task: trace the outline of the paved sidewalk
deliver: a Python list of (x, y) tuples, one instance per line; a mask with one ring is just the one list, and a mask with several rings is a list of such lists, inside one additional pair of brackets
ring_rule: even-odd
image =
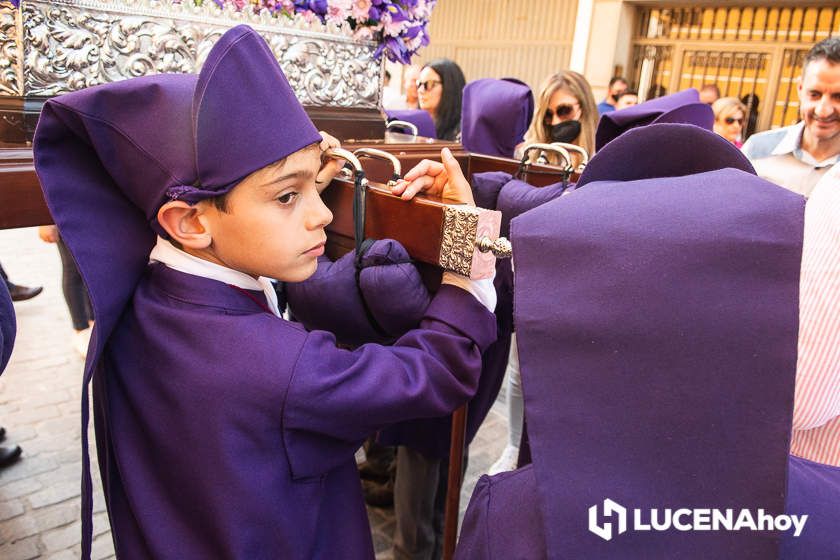
[[(6, 445), (21, 444), (24, 457), (15, 464), (0, 471), (0, 560), (27, 560), (35, 558), (66, 560), (78, 558), (80, 547), (80, 474), (81, 470), (80, 401), (83, 362), (71, 345), (73, 331), (61, 290), (61, 265), (56, 247), (39, 241), (36, 229), (0, 231), (0, 261), (14, 282), (29, 286), (44, 285), (44, 292), (32, 300), (17, 303), (18, 336), (10, 364), (0, 379), (0, 426), (7, 427)], [(472, 445), (469, 467), (462, 495), (462, 512), (465, 508), (476, 480), (496, 458), (504, 445), (506, 430), (503, 406), (498, 403)], [(95, 499), (93, 559), (114, 558), (109, 525), (100, 488), (98, 471), (94, 470)], [(378, 560), (388, 560), (394, 521), (391, 509), (370, 508), (369, 513)]]

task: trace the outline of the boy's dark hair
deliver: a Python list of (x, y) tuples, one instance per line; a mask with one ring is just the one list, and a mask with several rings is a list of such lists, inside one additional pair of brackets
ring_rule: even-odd
[(624, 77), (620, 76), (615, 76), (609, 80), (608, 88), (612, 88), (613, 85), (618, 82), (624, 82), (625, 84), (629, 84), (629, 83)]
[(443, 140), (455, 140), (460, 128), (462, 100), (463, 90), (466, 84), (463, 72), (455, 62), (449, 59), (442, 58), (431, 61), (424, 66), (433, 69), (440, 77), (442, 89), (441, 98), (437, 110), (437, 116), (435, 124), (437, 138)]
[(826, 60), (833, 64), (840, 64), (840, 37), (830, 37), (814, 45), (808, 52), (805, 57), (803, 64), (803, 74), (809, 63), (821, 60)]
[(218, 196), (209, 199), (212, 203), (215, 208), (223, 212), (227, 212), (227, 202), (228, 194), (232, 191), (228, 191), (228, 192)]
[(627, 95), (631, 95), (638, 96), (638, 90), (628, 89), (617, 96), (616, 100), (620, 100), (623, 97)]

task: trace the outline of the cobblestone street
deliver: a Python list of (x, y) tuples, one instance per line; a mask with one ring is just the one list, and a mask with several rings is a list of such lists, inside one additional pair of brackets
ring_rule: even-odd
[[(72, 346), (73, 331), (61, 291), (61, 265), (56, 247), (40, 241), (35, 229), (0, 231), (0, 260), (13, 282), (28, 286), (44, 285), (44, 292), (32, 300), (16, 303), (18, 336), (10, 364), (0, 380), (0, 425), (6, 428), (6, 445), (21, 445), (24, 454), (20, 461), (0, 471), (0, 560), (27, 560), (35, 558), (68, 560), (80, 557), (80, 473), (81, 469), (80, 400), (83, 362)], [(471, 448), (470, 460), (461, 505), (464, 510), (475, 482), (501, 452), (506, 436), (504, 408), (498, 401)], [(97, 470), (92, 474), (97, 490), (95, 501), (93, 559), (113, 558), (114, 553)], [(394, 521), (391, 509), (370, 508), (369, 512), (378, 559), (388, 559)]]

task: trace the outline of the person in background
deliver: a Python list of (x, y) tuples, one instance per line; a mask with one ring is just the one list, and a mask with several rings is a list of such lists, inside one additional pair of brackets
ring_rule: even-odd
[(431, 61), (422, 68), (417, 82), (417, 89), (420, 108), (428, 112), (434, 121), (435, 125), (437, 138), (441, 140), (457, 140), (460, 132), (462, 93), (466, 83), (464, 75), (460, 67), (453, 60), (443, 58)]
[(417, 86), (417, 81), (419, 77), (421, 68), (417, 65), (410, 65), (404, 69), (403, 82), (403, 86), (405, 93), (404, 109), (419, 109), (419, 102)]
[(638, 104), (638, 92), (635, 90), (627, 90), (618, 97), (615, 109), (618, 110), (628, 107), (633, 106)]
[(734, 97), (725, 97), (715, 101), (712, 105), (715, 117), (714, 132), (723, 137), (739, 148), (743, 146), (742, 135), (746, 112), (746, 107), (742, 104), (740, 100)]
[(402, 74), (402, 80), (403, 92), (395, 92), (390, 86), (391, 74), (386, 69), (383, 91), (383, 108), (393, 110), (418, 110), (417, 81), (420, 71), (420, 67), (416, 65), (412, 65), (403, 67)]
[(386, 108), (393, 108), (404, 102), (399, 92), (390, 87), (391, 75), (389, 71), (385, 70), (382, 92), (382, 105)]
[(719, 89), (717, 85), (712, 83), (708, 83), (710, 84), (705, 84), (700, 88), (699, 93), (701, 102), (711, 105), (720, 98), (721, 94)]
[[(5, 283), (0, 283), (0, 373), (1, 375), (6, 366), (10, 357), (14, 343), (16, 332), (16, 322), (12, 299), (6, 287)], [(16, 445), (11, 447), (0, 446), (0, 468), (10, 465), (20, 458), (22, 451), (20, 447)], [(5, 428), (0, 427), (0, 442), (5, 440), (6, 432)]]
[[(521, 158), (524, 147), (535, 142), (544, 143), (557, 142), (572, 143), (582, 147), (591, 155), (595, 150), (595, 133), (599, 116), (590, 85), (582, 75), (573, 71), (562, 71), (551, 76), (542, 84), (532, 122), (526, 134), (524, 143), (519, 146), (515, 157)], [(524, 418), (524, 408), (515, 332), (511, 340), (511, 347), (507, 370), (508, 442), (500, 456), (490, 468), (489, 474), (510, 470), (516, 466)], [(551, 163), (557, 163), (554, 155), (546, 153)]]
[(741, 97), (741, 101), (747, 109), (747, 114), (744, 127), (743, 138), (745, 141), (754, 133), (757, 125), (757, 121), (760, 99), (754, 92)]
[(611, 79), (608, 86), (608, 92), (606, 98), (597, 105), (598, 114), (600, 115), (617, 109), (616, 105), (620, 96), (628, 89), (628, 83), (626, 79), (620, 76), (616, 76)]
[(659, 84), (654, 84), (649, 87), (647, 94), (646, 100), (650, 100), (658, 97), (662, 97), (668, 94), (667, 88)]
[(840, 158), (840, 37), (832, 37), (814, 45), (805, 57), (801, 76), (798, 80), (799, 114), (802, 120), (797, 124), (756, 134), (750, 137), (743, 147), (743, 151), (753, 164), (758, 175), (793, 191), (808, 197), (816, 184)]
[(30, 299), (40, 294), (43, 288), (41, 286), (33, 287), (29, 287), (16, 284), (10, 281), (8, 276), (0, 263), (0, 274), (9, 293), (12, 301), (22, 301)]
[[(523, 144), (518, 147), (515, 157), (521, 157), (523, 146), (537, 142), (542, 143), (559, 142), (570, 143), (583, 147), (591, 156), (595, 148), (595, 133), (599, 117), (598, 111), (590, 85), (582, 75), (576, 72), (565, 70), (548, 77), (541, 86), (537, 101), (537, 105)], [(547, 154), (551, 163), (558, 163), (552, 159), (553, 155)]]
[(62, 263), (62, 286), (64, 298), (70, 314), (75, 336), (73, 340), (73, 346), (83, 359), (86, 357), (93, 323), (93, 313), (90, 301), (84, 283), (73, 258), (64, 242), (59, 236), (57, 227), (53, 225), (39, 226), (38, 233), (42, 241), (49, 243), (56, 243)]

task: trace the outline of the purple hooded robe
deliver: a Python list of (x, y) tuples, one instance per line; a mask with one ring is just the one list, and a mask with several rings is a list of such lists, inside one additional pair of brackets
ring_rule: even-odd
[(148, 262), (155, 241), (157, 209), (169, 198), (192, 203), (231, 191), (246, 175), (321, 140), (263, 39), (245, 25), (226, 32), (210, 52), (200, 75), (159, 75), (109, 84), (58, 97), (45, 104), (34, 140), (35, 165), (50, 209), (90, 291), (96, 322), (86, 365), (82, 403), (83, 466), (82, 557), (90, 558), (92, 499), (87, 440), (88, 409), (87, 384), (92, 378), (98, 459), (117, 555), (127, 559), (287, 558), (298, 559), (373, 558), (373, 550), (353, 454), (364, 438), (379, 428), (403, 419), (447, 414), (473, 394), (480, 369), (480, 352), (495, 339), (493, 315), (459, 287), (443, 286), (427, 309), (418, 329), (406, 333), (390, 348), (368, 344), (352, 352), (336, 348), (332, 334), (309, 332), (268, 312), (263, 292), (250, 291)]
[[(804, 199), (755, 177), (747, 160), (724, 140), (693, 125), (660, 124), (625, 133), (596, 155), (587, 168), (596, 182), (581, 180), (577, 190), (513, 219), (512, 237), (516, 266), (514, 300), (523, 388), (533, 463), (516, 471), (479, 479), (464, 521), (456, 558), (697, 558), (775, 558), (779, 552), (780, 535), (772, 531), (628, 531), (606, 540), (588, 528), (588, 510), (608, 498), (628, 508), (762, 508), (773, 516), (783, 513), (797, 347), (799, 267), (801, 255)], [(673, 158), (690, 145), (696, 151), (681, 168)], [(596, 524), (615, 523), (615, 516), (597, 516)]]

